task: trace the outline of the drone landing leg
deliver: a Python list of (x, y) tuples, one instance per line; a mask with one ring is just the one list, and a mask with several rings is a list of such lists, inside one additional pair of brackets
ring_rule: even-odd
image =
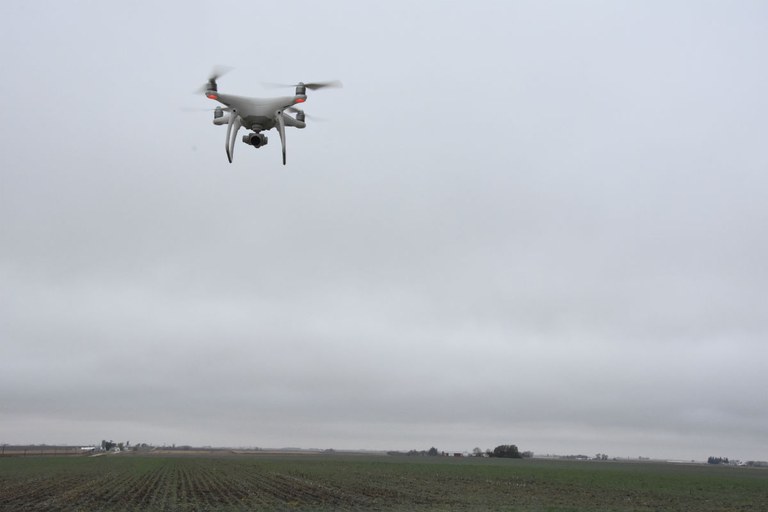
[[(225, 148), (229, 162), (232, 163), (233, 159), (234, 144), (239, 130), (242, 124), (241, 120), (236, 111), (233, 109), (230, 114), (225, 143)], [(232, 129), (234, 124), (234, 130)]]
[(277, 126), (278, 132), (280, 136), (282, 148), (282, 153), (283, 165), (286, 165), (286, 147), (285, 126), (285, 122), (283, 116), (283, 112), (279, 111), (276, 116), (277, 122)]

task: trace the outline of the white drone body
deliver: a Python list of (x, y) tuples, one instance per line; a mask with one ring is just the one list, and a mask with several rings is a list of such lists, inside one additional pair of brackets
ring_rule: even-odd
[[(207, 97), (224, 105), (215, 108), (213, 123), (217, 125), (227, 125), (225, 148), (229, 162), (232, 163), (235, 140), (240, 127), (251, 131), (241, 138), (244, 143), (259, 148), (267, 144), (268, 139), (264, 132), (276, 127), (281, 140), (283, 165), (286, 165), (286, 143), (285, 130), (286, 126), (302, 129), (306, 126), (304, 112), (293, 105), (306, 102), (306, 89), (318, 89), (326, 87), (341, 87), (341, 83), (337, 81), (312, 83), (300, 83), (295, 85), (295, 95), (266, 99), (246, 97), (219, 93), (216, 80), (222, 74), (214, 72), (203, 89)], [(295, 113), (296, 117), (291, 116), (287, 112)]]

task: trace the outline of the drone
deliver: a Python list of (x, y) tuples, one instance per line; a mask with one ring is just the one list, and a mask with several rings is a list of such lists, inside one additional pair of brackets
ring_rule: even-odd
[(295, 87), (295, 95), (267, 99), (247, 97), (218, 93), (217, 80), (229, 69), (215, 68), (209, 77), (207, 83), (200, 88), (199, 92), (203, 92), (207, 98), (217, 101), (225, 106), (217, 106), (214, 110), (213, 125), (227, 125), (225, 147), (228, 160), (232, 164), (235, 140), (241, 127), (250, 131), (243, 136), (242, 141), (255, 148), (260, 148), (268, 144), (268, 137), (264, 132), (276, 128), (281, 140), (283, 165), (286, 165), (286, 144), (285, 127), (293, 127), (301, 129), (306, 127), (306, 115), (304, 111), (293, 106), (307, 101), (306, 91), (327, 88), (338, 88), (343, 86), (339, 80), (291, 84), (272, 84), (278, 86)]

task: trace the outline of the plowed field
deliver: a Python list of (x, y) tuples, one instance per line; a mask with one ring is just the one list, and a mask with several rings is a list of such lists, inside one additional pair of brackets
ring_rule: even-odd
[(0, 511), (179, 511), (300, 510), (569, 510), (691, 511), (768, 510), (768, 470), (761, 469), (628, 463), (601, 463), (430, 457), (251, 455), (183, 456), (121, 454), (98, 457), (16, 457), (0, 459)]

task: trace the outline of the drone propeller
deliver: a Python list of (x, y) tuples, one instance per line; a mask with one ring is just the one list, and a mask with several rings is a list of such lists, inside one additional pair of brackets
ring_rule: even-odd
[(223, 106), (225, 107), (202, 108), (188, 107), (181, 107), (181, 110), (187, 112), (205, 112), (214, 111), (219, 109), (225, 112), (229, 112), (233, 109), (230, 107)]
[(305, 118), (310, 119), (314, 121), (320, 122), (327, 121), (327, 119), (308, 114), (304, 111), (295, 107), (290, 106), (285, 108), (286, 111), (297, 114), (302, 114)]
[(332, 81), (309, 83), (304, 83), (305, 87), (311, 90), (315, 90), (323, 88), (342, 88), (343, 86), (342, 82), (338, 80), (332, 80)]
[(318, 82), (314, 82), (304, 83), (300, 82), (296, 84), (268, 83), (263, 83), (268, 87), (274, 88), (289, 87), (297, 87), (303, 85), (306, 89), (315, 90), (326, 88), (342, 88), (343, 86), (342, 82), (338, 80), (331, 80), (333, 81)]
[(229, 66), (217, 65), (212, 69), (208, 78), (208, 82), (200, 87), (196, 92), (199, 93), (204, 93), (208, 90), (216, 90), (216, 80), (227, 73), (233, 69), (233, 68)]
[(208, 79), (211, 80), (216, 80), (229, 72), (234, 68), (230, 66), (219, 65), (214, 66)]

